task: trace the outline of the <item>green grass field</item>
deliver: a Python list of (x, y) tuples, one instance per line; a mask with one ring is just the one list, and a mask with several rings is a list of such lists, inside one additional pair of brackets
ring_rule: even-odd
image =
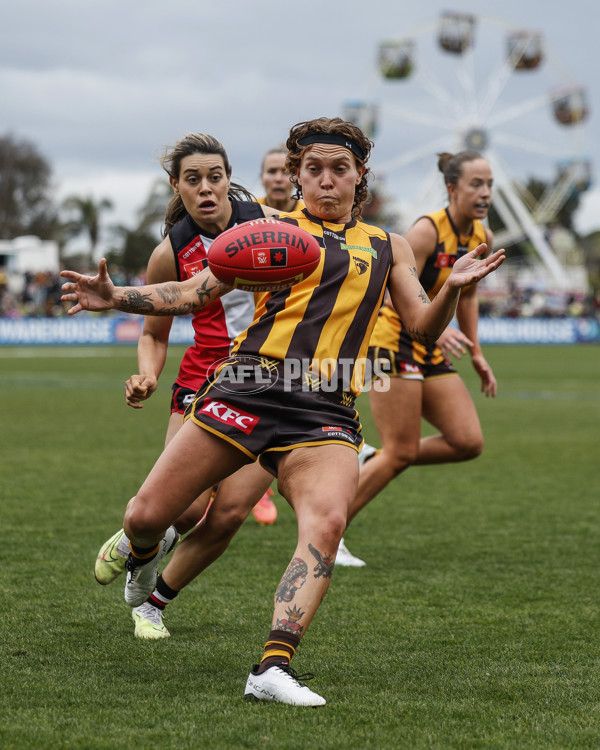
[[(272, 748), (277, 750), (391, 748), (600, 748), (600, 493), (599, 489), (600, 347), (520, 347), (487, 347), (501, 389), (495, 401), (482, 398), (468, 363), (459, 365), (477, 403), (487, 440), (484, 455), (471, 463), (411, 469), (396, 480), (361, 514), (345, 535), (349, 548), (369, 563), (365, 569), (336, 569), (329, 592), (294, 661), (297, 670), (317, 673), (311, 686), (329, 701), (322, 710), (243, 702), (242, 695), (249, 668), (259, 657), (269, 629), (273, 593), (295, 545), (295, 516), (278, 495), (279, 517), (275, 525), (261, 528), (250, 518), (224, 557), (180, 595), (165, 616), (172, 638), (158, 643), (137, 642), (120, 582), (103, 589), (93, 579), (93, 563), (99, 545), (120, 526), (126, 501), (135, 493), (161, 449), (168, 415), (169, 386), (182, 350), (173, 348), (160, 390), (141, 412), (126, 408), (122, 394), (124, 379), (135, 370), (135, 348), (0, 349), (0, 483), (2, 534), (0, 569), (3, 598), (1, 635), (0, 744), (3, 748)], [(369, 442), (377, 443), (365, 395), (358, 403)]]

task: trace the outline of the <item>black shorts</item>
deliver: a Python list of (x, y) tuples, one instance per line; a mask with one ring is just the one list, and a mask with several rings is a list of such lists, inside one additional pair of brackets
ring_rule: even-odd
[[(310, 390), (302, 380), (288, 380), (282, 377), (282, 362), (247, 356), (233, 358), (213, 376), (209, 378), (196, 395), (192, 407), (185, 417), (230, 443), (254, 460), (260, 455), (260, 462), (267, 470), (276, 475), (275, 453), (301, 447), (334, 444), (348, 445), (358, 452), (363, 442), (358, 414), (354, 407), (354, 399), (346, 393), (328, 393), (317, 390)], [(255, 369), (251, 383), (245, 376), (252, 365)], [(224, 382), (222, 377), (225, 372), (230, 374)]]
[(401, 334), (398, 351), (371, 346), (368, 350), (368, 358), (371, 363), (371, 369), (375, 376), (371, 379), (372, 383), (377, 377), (376, 373), (383, 373), (389, 377), (424, 381), (424, 380), (457, 373), (449, 360), (445, 357), (441, 349), (437, 346), (427, 347)]
[(172, 389), (171, 408), (170, 406), (171, 413), (177, 413), (184, 414), (188, 408), (193, 402), (196, 390), (184, 387), (174, 382)]

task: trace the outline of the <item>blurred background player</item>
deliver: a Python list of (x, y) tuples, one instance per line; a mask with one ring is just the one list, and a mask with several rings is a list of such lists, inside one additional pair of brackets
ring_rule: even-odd
[[(262, 217), (269, 211), (252, 201), (252, 196), (239, 186), (231, 182), (231, 165), (223, 147), (214, 137), (204, 134), (190, 134), (176, 143), (161, 159), (161, 164), (169, 176), (174, 195), (167, 208), (162, 242), (155, 248), (149, 261), (146, 275), (147, 283), (182, 280), (198, 274), (206, 265), (206, 254), (212, 240), (225, 229), (247, 220)], [(194, 344), (185, 351), (172, 391), (171, 412), (165, 442), (169, 442), (182, 426), (184, 412), (215, 362), (229, 357), (232, 340), (251, 323), (254, 313), (254, 296), (247, 292), (236, 290), (193, 315)], [(126, 383), (126, 403), (138, 409), (155, 391), (166, 360), (172, 317), (146, 317), (138, 345), (139, 373), (131, 376)], [(178, 577), (166, 575), (171, 587), (161, 577), (152, 598), (132, 611), (137, 636), (147, 638), (165, 637), (169, 635), (162, 622), (162, 608), (182, 586)], [(103, 585), (110, 583), (124, 570), (129, 551), (129, 540), (121, 529), (100, 548), (95, 565), (95, 578)], [(216, 491), (219, 498), (217, 514), (228, 513), (228, 491), (241, 492), (257, 499), (269, 488), (273, 477), (256, 464), (243, 470), (243, 483), (239, 486), (236, 478), (230, 478)], [(197, 524), (206, 512), (212, 493), (211, 489), (201, 495), (177, 520), (168, 534), (168, 546), (172, 548), (180, 534), (185, 534)], [(236, 511), (228, 525), (235, 531), (244, 519)], [(215, 559), (215, 547), (203, 551)], [(272, 511), (262, 523), (275, 521)], [(222, 539), (223, 551), (229, 540)]]
[(286, 170), (285, 166), (287, 150), (284, 145), (269, 149), (264, 155), (261, 167), (261, 182), (266, 194), (258, 199), (259, 203), (269, 206), (281, 212), (292, 212), (304, 208), (304, 202), (292, 195), (294, 187)]
[[(497, 384), (492, 369), (483, 355), (478, 338), (478, 305), (476, 288), (475, 284), (462, 289), (455, 313), (459, 329), (449, 326), (434, 346), (424, 346), (410, 336), (388, 298), (381, 310), (370, 341), (369, 359), (389, 375), (389, 390), (369, 390), (370, 405), (375, 426), (381, 441), (381, 450), (365, 444), (359, 457), (362, 464), (356, 497), (350, 508), (349, 521), (395, 477), (410, 466), (465, 461), (477, 457), (483, 449), (483, 436), (478, 416), (469, 392), (448, 358), (451, 354), (459, 358), (468, 350), (474, 368), (481, 380), (481, 390), (487, 398), (496, 396)], [(414, 253), (420, 282), (430, 299), (434, 298), (451, 272), (454, 262), (482, 243), (487, 243), (489, 253), (492, 247), (492, 232), (482, 224), (490, 208), (493, 181), (490, 164), (476, 151), (463, 151), (456, 154), (443, 153), (438, 155), (438, 169), (442, 172), (448, 195), (448, 204), (446, 208), (419, 218), (405, 235)], [(438, 434), (421, 438), (421, 417), (439, 430)]]
[[(254, 393), (251, 406), (252, 430), (248, 431), (209, 408), (218, 395), (217, 384), (209, 379), (197, 395), (187, 420), (164, 450), (125, 513), (124, 527), (130, 535), (132, 568), (126, 585), (129, 598), (142, 601), (152, 590), (162, 556), (165, 531), (194, 500), (197, 495), (257, 457), (278, 479), (278, 487), (296, 514), (298, 535), (294, 552), (275, 592), (271, 629), (259, 663), (250, 670), (243, 697), (301, 706), (323, 706), (327, 701), (308, 688), (289, 665), (329, 587), (336, 555), (359, 479), (357, 453), (363, 442), (354, 399), (362, 389), (363, 371), (361, 366), (386, 288), (414, 338), (426, 343), (436, 341), (453, 317), (461, 289), (493, 272), (504, 260), (503, 250), (481, 260), (485, 245), (459, 259), (436, 297), (430, 302), (415, 274), (413, 252), (404, 238), (360, 222), (360, 208), (367, 195), (367, 162), (372, 144), (354, 124), (335, 118), (321, 118), (293, 125), (287, 141), (289, 173), (301, 189), (307, 209), (282, 219), (321, 238), (323, 250), (320, 266), (304, 280), (289, 288), (261, 296), (253, 324), (237, 339), (228, 364), (238, 375), (244, 371), (247, 357), (262, 357), (266, 371), (282, 371), (288, 358), (312, 362), (308, 387), (302, 371), (294, 378), (278, 378), (270, 388)], [(83, 309), (98, 310), (114, 309), (155, 315), (180, 314), (201, 308), (231, 290), (207, 269), (196, 278), (182, 282), (140, 287), (114, 287), (103, 259), (94, 278), (64, 269), (63, 301), (72, 301), (71, 316)], [(228, 381), (227, 410), (248, 409), (245, 383), (237, 379)], [(358, 260), (349, 261), (347, 246), (351, 245)]]

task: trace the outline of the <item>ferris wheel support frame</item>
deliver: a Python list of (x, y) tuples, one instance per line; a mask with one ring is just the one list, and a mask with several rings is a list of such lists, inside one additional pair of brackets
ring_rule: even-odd
[(555, 255), (550, 245), (545, 238), (541, 227), (535, 223), (526, 209), (503, 168), (492, 153), (487, 155), (495, 178), (495, 190), (500, 190), (506, 202), (517, 219), (523, 229), (523, 233), (530, 239), (540, 258), (559, 287), (563, 288), (567, 281), (565, 271)]

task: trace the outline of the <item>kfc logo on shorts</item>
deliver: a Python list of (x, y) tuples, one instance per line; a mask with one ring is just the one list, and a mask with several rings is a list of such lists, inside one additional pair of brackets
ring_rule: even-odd
[(210, 398), (206, 398), (202, 407), (199, 412), (207, 415), (224, 424), (233, 426), (248, 435), (252, 432), (259, 420), (259, 417), (235, 408), (225, 402), (215, 400)]

